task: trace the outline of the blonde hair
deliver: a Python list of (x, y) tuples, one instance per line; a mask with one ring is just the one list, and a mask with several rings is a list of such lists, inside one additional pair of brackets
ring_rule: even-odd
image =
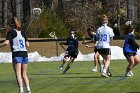
[(107, 15), (103, 14), (102, 17), (102, 21), (108, 21), (108, 19)]

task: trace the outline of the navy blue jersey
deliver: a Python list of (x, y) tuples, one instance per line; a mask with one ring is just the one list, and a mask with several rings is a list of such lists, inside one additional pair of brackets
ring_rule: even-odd
[(68, 45), (67, 51), (78, 50), (78, 40), (76, 38), (68, 37), (67, 42), (64, 44)]
[(93, 42), (95, 44), (97, 40), (96, 38), (96, 34), (88, 34), (90, 38)]
[(68, 45), (67, 52), (68, 50), (68, 55), (70, 55), (72, 57), (76, 58), (79, 52), (78, 50), (78, 46), (79, 44), (77, 39), (76, 38), (75, 38), (70, 37), (72, 36), (68, 37), (67, 42), (63, 44)]
[(130, 34), (126, 35), (124, 44), (123, 48), (123, 52), (133, 52), (134, 53), (138, 51), (136, 50), (140, 47), (139, 46), (136, 42), (135, 37), (132, 33), (128, 33)]

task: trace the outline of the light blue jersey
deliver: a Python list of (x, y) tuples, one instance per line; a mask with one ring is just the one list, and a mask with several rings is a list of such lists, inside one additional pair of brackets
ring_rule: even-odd
[(106, 48), (110, 48), (110, 38), (114, 36), (113, 29), (107, 26), (108, 25), (104, 25), (102, 26), (97, 29), (96, 36), (98, 41), (97, 48), (97, 49)]

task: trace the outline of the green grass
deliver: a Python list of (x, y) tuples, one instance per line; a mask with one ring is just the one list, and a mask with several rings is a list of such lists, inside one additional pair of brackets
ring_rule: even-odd
[[(28, 73), (30, 80), (30, 84), (32, 92), (33, 93), (140, 93), (140, 87), (139, 89), (140, 83), (140, 66), (138, 66), (133, 70), (134, 76), (129, 78), (124, 77), (124, 75), (127, 64), (126, 60), (122, 60), (122, 61), (118, 60), (114, 61), (111, 61), (111, 63), (110, 68), (113, 75), (113, 76), (109, 78), (102, 78), (99, 72), (91, 72), (91, 67), (92, 69), (93, 63), (91, 62), (74, 62), (71, 68), (67, 73), (68, 74), (61, 74), (63, 70), (59, 70), (59, 65), (60, 67), (61, 62), (39, 62), (29, 63)], [(11, 63), (1, 63), (0, 66), (0, 93), (18, 93), (18, 88), (16, 82), (15, 76), (13, 71)]]

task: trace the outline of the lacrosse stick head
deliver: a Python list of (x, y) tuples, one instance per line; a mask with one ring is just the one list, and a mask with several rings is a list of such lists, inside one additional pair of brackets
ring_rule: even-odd
[(39, 16), (42, 12), (43, 11), (39, 8), (33, 8), (33, 15), (35, 18), (39, 17)]
[(51, 38), (56, 39), (57, 39), (55, 32), (51, 32), (49, 35)]

